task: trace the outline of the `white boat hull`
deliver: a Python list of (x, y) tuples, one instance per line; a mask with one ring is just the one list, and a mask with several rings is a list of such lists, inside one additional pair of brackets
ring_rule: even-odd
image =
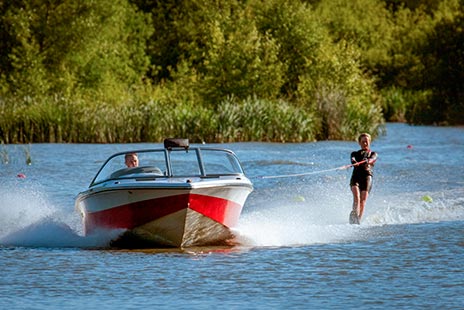
[(236, 226), (246, 199), (252, 189), (251, 185), (246, 184), (224, 184), (219, 186), (217, 182), (211, 183), (209, 188), (206, 183), (198, 188), (167, 188), (163, 189), (157, 188), (150, 189), (145, 187), (133, 188), (107, 188), (96, 192), (88, 191), (81, 194), (77, 199), (76, 206), (83, 217), (85, 235), (101, 229), (123, 229), (127, 231), (115, 244), (138, 246), (145, 244), (149, 246), (155, 245), (181, 247), (216, 244), (221, 244), (234, 237), (230, 229)]

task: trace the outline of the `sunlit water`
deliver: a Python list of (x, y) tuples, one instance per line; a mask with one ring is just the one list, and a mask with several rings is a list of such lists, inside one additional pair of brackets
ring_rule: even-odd
[[(218, 247), (175, 250), (151, 249), (134, 251), (109, 249), (107, 245), (115, 232), (84, 237), (79, 216), (73, 206), (76, 194), (86, 188), (101, 164), (112, 153), (132, 148), (160, 146), (156, 144), (120, 145), (44, 144), (0, 146), (0, 309), (112, 309), (167, 308), (288, 309), (327, 309), (340, 308), (373, 309), (458, 309), (464, 306), (464, 128), (412, 127), (402, 124), (387, 124), (387, 133), (373, 142), (372, 147), (380, 156), (375, 168), (374, 185), (361, 226), (347, 224), (351, 205), (351, 195), (348, 184), (351, 171), (335, 169), (349, 163), (350, 152), (359, 148), (355, 142), (324, 142), (296, 144), (243, 143), (220, 145), (236, 152), (254, 183), (255, 189), (246, 204), (236, 233), (240, 246), (230, 248)], [(312, 173), (302, 177), (261, 178), (299, 173)], [(28, 156), (33, 160), (31, 165), (25, 164)]]

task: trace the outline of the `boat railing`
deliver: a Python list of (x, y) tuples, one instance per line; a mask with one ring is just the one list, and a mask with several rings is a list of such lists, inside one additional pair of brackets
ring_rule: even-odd
[[(243, 175), (244, 173), (240, 163), (236, 155), (231, 150), (215, 148), (196, 147), (194, 148), (181, 148), (137, 150), (133, 151), (116, 153), (106, 160), (95, 177), (90, 186), (92, 186), (109, 180), (125, 178), (132, 178), (144, 176), (148, 176), (157, 178), (190, 177), (194, 176), (204, 178), (232, 175)], [(124, 163), (124, 156), (128, 153), (136, 153), (139, 158), (139, 163), (143, 165), (138, 167), (127, 168)]]

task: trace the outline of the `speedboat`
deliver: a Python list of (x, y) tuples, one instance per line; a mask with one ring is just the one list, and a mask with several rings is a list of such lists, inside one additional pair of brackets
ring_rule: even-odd
[[(165, 247), (184, 247), (227, 244), (235, 238), (232, 230), (237, 224), (246, 199), (253, 189), (252, 183), (246, 176), (238, 158), (231, 150), (201, 146), (190, 147), (188, 139), (165, 139), (164, 148), (136, 150), (117, 153), (109, 157), (104, 163), (92, 181), (88, 189), (78, 194), (74, 205), (82, 217), (85, 236), (103, 230), (120, 230), (120, 234), (110, 243), (115, 246), (129, 248), (158, 246)], [(140, 165), (136, 167), (125, 167), (125, 157), (128, 153), (137, 155)]]

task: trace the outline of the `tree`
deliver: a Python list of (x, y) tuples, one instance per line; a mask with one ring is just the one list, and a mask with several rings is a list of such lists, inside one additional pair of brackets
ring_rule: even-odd
[(4, 14), (1, 20), (3, 37), (10, 40), (3, 43), (0, 62), (2, 66), (2, 85), (26, 96), (37, 94), (60, 94), (68, 97), (80, 91), (101, 91), (106, 88), (108, 94), (128, 88), (141, 81), (148, 68), (148, 59), (145, 55), (145, 44), (151, 30), (145, 26), (147, 19), (145, 15), (138, 13), (134, 7), (124, 0), (78, 1), (67, 0), (63, 1), (51, 1), (43, 0), (27, 1), (17, 1), (11, 5), (4, 4), (2, 8)]
[(421, 48), (425, 70), (424, 74), (425, 78), (424, 87), (432, 89), (433, 93), (431, 100), (431, 109), (422, 113), (422, 117), (414, 121), (459, 124), (463, 124), (464, 108), (464, 89), (463, 85), (464, 77), (464, 15), (462, 7), (459, 15), (452, 19), (444, 19), (436, 25), (434, 31), (430, 33), (427, 43)]

